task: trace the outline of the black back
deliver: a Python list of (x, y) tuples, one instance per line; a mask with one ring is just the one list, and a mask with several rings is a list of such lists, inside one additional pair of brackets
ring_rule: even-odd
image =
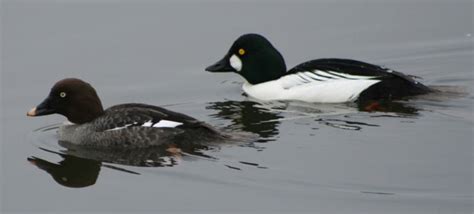
[(414, 76), (410, 76), (387, 68), (355, 60), (347, 59), (326, 58), (322, 59), (318, 59), (305, 62), (298, 65), (288, 71), (285, 75), (294, 74), (300, 72), (317, 70), (328, 71), (345, 74), (361, 76), (371, 76), (381, 80), (379, 83), (373, 85), (361, 93), (359, 97), (359, 101), (366, 100), (389, 99), (397, 99), (406, 96), (424, 94), (432, 91), (431, 89), (417, 81)]

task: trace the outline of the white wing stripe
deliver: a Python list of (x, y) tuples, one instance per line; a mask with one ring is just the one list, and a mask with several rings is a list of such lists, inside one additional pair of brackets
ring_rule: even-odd
[(353, 79), (372, 79), (376, 77), (377, 76), (366, 76), (352, 75), (343, 73), (339, 73), (334, 71), (327, 71), (327, 73), (332, 74), (334, 76), (340, 76), (344, 78)]
[(152, 127), (153, 124), (151, 120), (146, 122), (141, 126), (146, 127)]
[(306, 75), (312, 79), (318, 81), (323, 81), (325, 80), (315, 74), (311, 72), (304, 72), (305, 76)]
[(330, 79), (341, 79), (341, 77), (340, 76), (336, 76), (328, 73), (324, 71), (316, 70), (315, 69), (314, 74), (319, 76), (323, 78)]
[(159, 122), (153, 125), (153, 127), (161, 128), (166, 127), (173, 128), (183, 124), (183, 123), (173, 121), (165, 120), (160, 120)]
[[(161, 120), (157, 123), (153, 123), (151, 119), (140, 126), (144, 127), (163, 128), (174, 128), (178, 126), (183, 125), (183, 123), (179, 122), (172, 121), (166, 120)], [(112, 128), (104, 131), (113, 131), (122, 129), (139, 124), (136, 122), (135, 122), (131, 124), (127, 124), (123, 126)]]
[(329, 75), (333, 76), (339, 79), (346, 79), (353, 80), (357, 80), (357, 78), (354, 78), (353, 75), (344, 75), (341, 73), (339, 73), (331, 71), (325, 71), (326, 74)]
[(310, 73), (314, 77), (320, 80), (320, 81), (324, 81), (334, 79), (328, 75), (321, 75), (318, 71), (318, 70), (314, 71), (308, 71), (308, 73)]
[(311, 81), (311, 79), (304, 75), (306, 74), (302, 73), (298, 73), (297, 76), (298, 74), (298, 78), (299, 76), (301, 80), (302, 79), (304, 83), (307, 83)]
[(334, 79), (347, 79), (349, 78), (339, 75), (336, 73), (331, 72), (331, 73), (327, 71), (323, 71), (317, 70), (316, 72), (321, 75), (329, 76), (330, 77)]
[(111, 131), (123, 129), (128, 127), (132, 125), (133, 124), (129, 124), (119, 127), (117, 127), (110, 129), (104, 131)]

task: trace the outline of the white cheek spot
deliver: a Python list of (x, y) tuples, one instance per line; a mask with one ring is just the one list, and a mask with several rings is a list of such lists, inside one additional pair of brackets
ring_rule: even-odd
[(183, 123), (173, 121), (165, 120), (160, 120), (159, 122), (153, 125), (153, 127), (161, 127), (159, 128), (166, 127), (173, 128), (183, 124)]
[(240, 72), (242, 68), (242, 62), (240, 58), (234, 54), (234, 55), (231, 56), (229, 60), (230, 64), (236, 71)]

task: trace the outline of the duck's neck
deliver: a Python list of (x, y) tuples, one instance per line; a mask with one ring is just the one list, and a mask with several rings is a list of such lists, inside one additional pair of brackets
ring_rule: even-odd
[(285, 69), (275, 70), (277, 68), (265, 68), (269, 70), (264, 70), (264, 68), (261, 69), (263, 70), (256, 71), (260, 73), (259, 75), (251, 76), (248, 78), (246, 78), (247, 82), (254, 85), (279, 79), (280, 78), (284, 75), (286, 71)]
[[(247, 81), (249, 83), (254, 85), (278, 79), (285, 75), (286, 71), (286, 65), (282, 57), (277, 51), (273, 57), (263, 57), (252, 62), (251, 60), (246, 64), (244, 64), (244, 67), (240, 75), (244, 77)], [(249, 68), (245, 68), (246, 65)]]
[(99, 99), (88, 99), (83, 102), (88, 104), (86, 105), (77, 105), (77, 107), (73, 108), (70, 109), (66, 116), (70, 122), (77, 124), (81, 124), (85, 123), (90, 122), (103, 115), (104, 114), (104, 110), (101, 103)]

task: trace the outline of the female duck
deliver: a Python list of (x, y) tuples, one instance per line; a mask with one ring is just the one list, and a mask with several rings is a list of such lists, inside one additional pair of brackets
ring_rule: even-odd
[(97, 147), (144, 147), (160, 145), (168, 143), (193, 142), (202, 142), (223, 139), (228, 137), (206, 124), (186, 115), (155, 106), (143, 104), (133, 103), (116, 105), (104, 110), (97, 94), (93, 87), (89, 84), (79, 79), (71, 78), (60, 80), (54, 85), (46, 99), (36, 107), (30, 110), (27, 114), (29, 116), (39, 116), (52, 114), (56, 113), (65, 116), (72, 124), (65, 125), (61, 126), (58, 132), (60, 141), (65, 141), (74, 144)]
[(243, 86), (245, 93), (252, 97), (262, 100), (296, 100), (308, 102), (333, 103), (387, 99), (396, 99), (401, 97), (428, 93), (432, 90), (412, 78), (413, 77), (383, 67), (349, 59), (317, 59), (300, 64), (288, 71), (282, 56), (265, 37), (257, 34), (245, 34), (236, 40), (222, 60), (206, 68), (209, 72), (235, 72), (242, 76), (246, 81)]

